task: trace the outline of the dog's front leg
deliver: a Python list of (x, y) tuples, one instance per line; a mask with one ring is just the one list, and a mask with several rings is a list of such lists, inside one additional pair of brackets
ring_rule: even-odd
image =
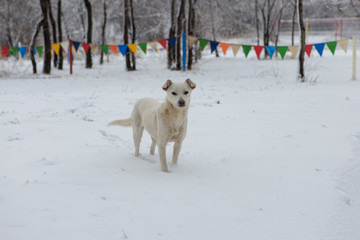
[(160, 160), (161, 168), (163, 172), (169, 172), (168, 169), (166, 159), (166, 143), (158, 143), (158, 151)]
[(171, 165), (176, 165), (178, 160), (179, 154), (182, 146), (182, 142), (180, 141), (178, 141), (174, 143), (173, 152), (172, 162)]

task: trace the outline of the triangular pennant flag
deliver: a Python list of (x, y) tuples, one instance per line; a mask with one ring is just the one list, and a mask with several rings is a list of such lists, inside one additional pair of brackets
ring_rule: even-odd
[(146, 54), (147, 48), (147, 43), (140, 43), (138, 44), (141, 50)]
[(131, 51), (135, 54), (137, 53), (137, 44), (127, 44), (127, 45)]
[(326, 43), (316, 43), (318, 44), (313, 44), (313, 45), (321, 57), (322, 57), (323, 52), (325, 44)]
[(72, 41), (72, 43), (74, 47), (76, 52), (77, 52), (80, 45), (80, 42)]
[(58, 43), (54, 43), (56, 44), (52, 44), (52, 48), (53, 48), (57, 56), (58, 54), (59, 56), (60, 44)]
[(69, 42), (70, 41), (64, 41), (60, 43), (61, 46), (64, 51), (65, 49), (66, 54), (68, 52)]
[(188, 36), (188, 40), (189, 48), (191, 49), (193, 45), (198, 39), (198, 38), (192, 36)]
[(24, 58), (25, 55), (27, 50), (27, 47), (20, 47), (18, 48), (22, 58)]
[(200, 43), (201, 52), (202, 50), (203, 52), (203, 50), (207, 44), (208, 42), (208, 40), (203, 39), (199, 38), (201, 39), (198, 39)]
[(172, 37), (174, 38), (170, 38), (169, 37), (168, 42), (173, 49), (177, 48), (176, 47), (176, 37)]
[(244, 52), (245, 56), (246, 57), (247, 57), (252, 47), (251, 45), (242, 45), (242, 48)]
[(222, 50), (224, 55), (226, 54), (227, 50), (230, 46), (230, 44), (226, 43), (220, 43), (220, 46)]
[(115, 55), (117, 55), (118, 45), (109, 45), (109, 48), (113, 51)]
[(309, 58), (313, 47), (313, 45), (312, 44), (308, 44), (310, 45), (305, 45), (305, 51), (308, 56)]
[(219, 44), (219, 42), (214, 41), (210, 41), (211, 53), (213, 53), (216, 49)]
[(241, 47), (241, 45), (233, 44), (231, 44), (231, 47), (233, 52), (234, 58)]
[[(83, 48), (85, 52), (85, 54), (87, 54), (90, 47), (90, 44), (88, 43), (81, 43)], [(58, 56), (58, 53), (57, 54)]]
[(18, 56), (17, 55), (18, 48), (16, 47), (10, 47), (10, 50), (14, 57)]
[(282, 59), (284, 59), (286, 53), (288, 49), (288, 46), (277, 46), (277, 49), (280, 54)]
[(153, 50), (155, 52), (157, 48), (157, 42), (150, 42), (149, 44), (150, 46)]
[(33, 51), (33, 55), (36, 56), (36, 49), (34, 47)]
[(167, 49), (167, 40), (165, 39), (161, 40), (158, 41), (161, 46), (165, 49)]
[(43, 47), (44, 46), (36, 46), (35, 48), (40, 57), (42, 57)]
[(109, 45), (100, 45), (100, 47), (105, 54), (107, 54), (109, 49)]
[(125, 44), (121, 45), (118, 45), (119, 50), (124, 57), (127, 51), (128, 47), (126, 44)]
[(339, 40), (338, 43), (342, 48), (345, 52), (346, 53), (347, 52), (348, 44), (349, 39), (341, 39), (343, 40)]
[(255, 46), (255, 44), (253, 47), (256, 53), (258, 59), (260, 59), (260, 55), (262, 51), (264, 48), (264, 46), (258, 46), (260, 45)]
[(93, 53), (94, 54), (98, 54), (98, 50), (99, 46), (94, 44), (90, 44), (91, 50)]
[(1, 50), (1, 54), (5, 59), (8, 55), (8, 53), (10, 49), (10, 47), (1, 47), (2, 51)]
[(276, 47), (274, 46), (265, 46), (265, 48), (270, 57), (271, 60), (272, 58), (272, 57), (276, 49)]
[(294, 59), (296, 58), (299, 47), (300, 46), (289, 46), (288, 48), (291, 53), (291, 58)]
[(334, 55), (337, 44), (337, 41), (334, 41), (330, 42), (326, 42), (326, 44), (331, 51), (333, 55)]

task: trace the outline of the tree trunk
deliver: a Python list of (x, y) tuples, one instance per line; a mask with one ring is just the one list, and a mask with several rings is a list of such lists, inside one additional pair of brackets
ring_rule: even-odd
[(43, 73), (46, 74), (50, 74), (51, 70), (51, 43), (49, 27), (48, 18), (48, 9), (50, 4), (50, 0), (40, 0), (40, 4), (44, 21), (42, 27), (43, 27), (44, 47), (44, 58)]
[[(175, 21), (175, 14), (176, 0), (171, 0), (171, 24), (169, 32), (169, 38), (173, 38), (175, 35), (176, 24)], [(173, 70), (174, 66), (173, 67), (175, 60), (175, 49), (173, 49), (170, 45), (170, 43), (168, 43), (167, 48), (168, 65), (168, 69), (169, 69)]]
[(291, 37), (292, 42), (292, 46), (294, 46), (294, 37), (295, 25), (295, 21), (297, 9), (297, 0), (294, 0), (294, 8), (292, 20), (292, 28), (291, 33), (292, 39)]
[(6, 29), (7, 41), (9, 46), (11, 47), (15, 46), (13, 44), (12, 34), (11, 36), (10, 18), (10, 14), (11, 16), (10, 9), (10, 0), (7, 0), (6, 13)]
[(300, 32), (300, 45), (299, 64), (299, 71), (297, 79), (301, 81), (301, 82), (305, 82), (304, 60), (305, 50), (305, 28), (303, 20), (303, 4), (302, 0), (298, 0), (298, 21)]
[(176, 70), (181, 70), (181, 52), (180, 54), (181, 46), (181, 35), (184, 30), (185, 32), (185, 25), (184, 27), (185, 19), (185, 0), (181, 0), (181, 3), (179, 12), (177, 20), (177, 27), (176, 46)]
[[(130, 26), (129, 5), (129, 0), (125, 0), (124, 5), (124, 33), (123, 37), (124, 41), (124, 44), (129, 44), (129, 30)], [(128, 47), (127, 52), (125, 57), (126, 59), (126, 69), (127, 71), (131, 71), (132, 70), (131, 61), (131, 51)]]
[[(213, 41), (216, 41), (216, 37), (215, 22), (214, 18), (215, 12), (212, 12), (211, 16), (212, 32), (213, 37)], [(216, 10), (216, 6), (213, 5), (213, 1), (211, 1), (211, 7), (212, 11), (215, 11)], [(218, 51), (219, 50), (215, 49), (215, 53), (216, 57), (219, 57)]]
[(37, 23), (36, 28), (33, 34), (30, 45), (30, 51), (29, 49), (30, 54), (30, 58), (32, 63), (33, 69), (33, 74), (36, 74), (37, 72), (37, 68), (35, 59), (34, 54), (34, 50), (37, 36), (44, 22), (44, 19), (42, 19)]
[[(107, 10), (106, 3), (107, 2), (103, 1), (103, 11), (104, 19), (102, 27), (102, 45), (105, 45), (105, 34), (107, 18)], [(101, 48), (100, 64), (103, 64), (103, 59), (104, 53), (102, 49)]]
[[(193, 6), (194, 5), (196, 4), (196, 0), (189, 0), (189, 7), (188, 26), (188, 35), (192, 35), (193, 36), (195, 32), (195, 10)], [(192, 69), (193, 56), (194, 46), (189, 46), (188, 49), (188, 60), (187, 69), (190, 70)]]
[[(92, 42), (92, 13), (91, 4), (89, 0), (84, 0), (85, 5), (87, 10), (88, 23), (87, 36), (87, 43), (91, 44)], [(92, 68), (92, 63), (91, 48), (89, 48), (87, 53), (86, 56), (86, 68)]]
[[(131, 23), (132, 31), (132, 43), (135, 43), (136, 37), (136, 30), (134, 17), (133, 6), (133, 0), (129, 0), (130, 14)], [(134, 71), (136, 70), (136, 60), (135, 55), (132, 51), (131, 54), (131, 70)]]
[(259, 27), (258, 12), (258, 0), (255, 0), (255, 22), (256, 28), (257, 40), (257, 44), (258, 46), (260, 42), (259, 41)]
[[(52, 13), (51, 4), (49, 0), (48, 10), (49, 16), (49, 17), (52, 29), (53, 39), (53, 43), (56, 43), (57, 41), (57, 36), (56, 32), (57, 32), (56, 28), (56, 24)], [(54, 59), (53, 63), (55, 68), (57, 67), (58, 59), (58, 57), (55, 52), (53, 55), (54, 55)]]
[[(58, 30), (59, 35), (58, 36), (58, 42), (61, 43), (62, 41), (62, 29), (61, 8), (61, 0), (58, 0), (57, 6), (58, 6), (57, 18)], [(63, 53), (61, 45), (60, 46), (59, 56), (58, 69), (61, 70), (63, 69)]]

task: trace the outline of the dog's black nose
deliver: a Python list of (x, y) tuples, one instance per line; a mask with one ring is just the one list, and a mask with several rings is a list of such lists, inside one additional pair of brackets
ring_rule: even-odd
[(185, 105), (185, 101), (181, 98), (178, 102), (178, 106), (180, 107), (184, 107)]

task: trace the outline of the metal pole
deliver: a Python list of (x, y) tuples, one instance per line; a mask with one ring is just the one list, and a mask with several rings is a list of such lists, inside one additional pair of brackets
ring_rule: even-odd
[(70, 62), (70, 73), (72, 76), (72, 66), (73, 62), (72, 49), (72, 40), (69, 39), (69, 56), (70, 60), (69, 58)]
[(184, 32), (182, 35), (183, 44), (182, 42), (183, 52), (183, 60), (182, 58), (183, 62), (183, 71), (186, 71), (186, 35)]

